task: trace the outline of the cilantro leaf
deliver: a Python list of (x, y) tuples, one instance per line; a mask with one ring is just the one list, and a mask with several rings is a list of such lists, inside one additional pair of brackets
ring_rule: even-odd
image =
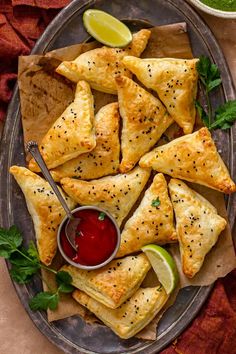
[(74, 291), (74, 287), (72, 285), (68, 284), (61, 284), (58, 289), (59, 292), (66, 293), (70, 293)]
[(35, 311), (40, 310), (45, 310), (48, 308), (52, 310), (54, 310), (57, 308), (59, 300), (59, 295), (56, 291), (56, 293), (46, 292), (40, 292), (30, 300), (29, 305), (31, 309), (31, 310)]
[(236, 120), (236, 100), (231, 100), (233, 101), (228, 101), (228, 102), (220, 106), (216, 111), (215, 116), (215, 120), (209, 127), (209, 129), (215, 129), (220, 128), (224, 130), (230, 128)]
[(29, 265), (29, 264), (22, 266), (17, 265), (13, 265), (10, 270), (10, 274), (13, 280), (20, 284), (26, 283), (30, 281), (35, 274), (39, 269), (40, 268), (35, 265)]
[(221, 79), (219, 78), (214, 80), (210, 82), (209, 82), (208, 86), (208, 90), (209, 92), (213, 90), (214, 88), (218, 87), (221, 83)]
[(35, 260), (28, 258), (28, 254), (26, 250), (22, 249), (21, 248), (20, 253), (16, 252), (12, 253), (9, 259), (10, 262), (12, 266), (10, 270), (10, 275), (12, 276), (13, 280), (19, 283), (26, 283), (30, 281), (33, 276), (37, 273), (40, 268), (40, 263), (36, 260)]
[(208, 93), (217, 87), (221, 84), (220, 72), (216, 64), (211, 63), (211, 62), (209, 58), (205, 56), (200, 56), (199, 60), (196, 65), (199, 76), (199, 77), (207, 92)]
[(200, 117), (206, 127), (209, 127), (209, 117), (206, 113), (199, 101), (195, 101), (195, 106)]
[(105, 219), (106, 214), (104, 212), (100, 212), (99, 216), (98, 217), (99, 220), (102, 221)]
[(40, 260), (39, 256), (38, 251), (34, 243), (32, 242), (34, 241), (30, 241), (28, 251), (29, 256), (33, 259), (36, 259), (34, 260), (40, 261)]
[(159, 197), (158, 197), (154, 200), (152, 200), (151, 206), (156, 207), (158, 207), (161, 203), (159, 199)]
[(58, 271), (56, 275), (56, 280), (59, 287), (58, 290), (59, 292), (68, 293), (72, 292), (74, 289), (73, 285), (71, 285), (72, 281), (72, 277), (71, 276), (68, 272), (64, 271)]
[(65, 284), (71, 284), (72, 282), (72, 278), (70, 274), (68, 272), (64, 271), (58, 271), (56, 275), (56, 280), (58, 285), (60, 285), (64, 283)]
[(21, 234), (17, 227), (13, 225), (8, 230), (6, 229), (0, 228), (0, 256), (8, 259), (12, 253), (16, 251), (18, 247), (22, 244), (23, 239)]

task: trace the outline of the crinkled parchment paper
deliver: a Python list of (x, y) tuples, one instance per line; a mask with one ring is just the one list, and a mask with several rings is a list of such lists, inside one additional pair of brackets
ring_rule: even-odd
[[(75, 85), (60, 75), (56, 74), (54, 70), (62, 60), (72, 60), (81, 53), (99, 46), (96, 42), (75, 45), (65, 48), (55, 50), (44, 55), (22, 56), (19, 61), (19, 76), (18, 80), (20, 92), (22, 119), (25, 143), (32, 139), (39, 142), (52, 124), (65, 109), (69, 102), (73, 100)], [(217, 278), (222, 277), (235, 268), (236, 263), (233, 245), (229, 226), (221, 235), (217, 244), (207, 256), (203, 267), (193, 280), (186, 279), (181, 270), (178, 245), (173, 245), (169, 248), (175, 258), (181, 277), (180, 287), (191, 285), (208, 285), (214, 282)], [(141, 57), (161, 57), (192, 58), (191, 48), (185, 22), (152, 28), (152, 34), (147, 47)], [(54, 311), (48, 311), (48, 320), (52, 321), (78, 314), (91, 323), (96, 321), (95, 317), (72, 299), (70, 295), (64, 294), (61, 299), (58, 309)], [(217, 192), (198, 185), (191, 186), (202, 194), (217, 208), (220, 215), (227, 218), (223, 194)], [(162, 312), (142, 331), (136, 336), (140, 338), (152, 340), (156, 339), (156, 327), (165, 309), (175, 301), (178, 290), (171, 297)], [(117, 100), (116, 96), (92, 90), (95, 97), (95, 111), (106, 104)], [(56, 286), (54, 277), (43, 270), (43, 276), (52, 289)], [(55, 269), (61, 268), (62, 260), (58, 254), (53, 263)], [(154, 285), (155, 275), (150, 273), (144, 283)], [(174, 125), (170, 130), (178, 133), (178, 128)], [(44, 283), (44, 289), (48, 288)]]

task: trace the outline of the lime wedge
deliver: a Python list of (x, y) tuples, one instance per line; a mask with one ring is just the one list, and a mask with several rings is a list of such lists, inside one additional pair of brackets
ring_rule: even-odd
[(124, 47), (128, 45), (132, 40), (132, 35), (128, 27), (120, 21), (114, 17), (107, 13), (103, 11), (94, 9), (89, 9), (84, 12), (83, 17), (83, 22), (86, 29), (88, 33), (98, 41), (108, 46), (113, 47)]
[(170, 294), (174, 289), (178, 282), (179, 278), (178, 272), (173, 257), (163, 248), (154, 244), (150, 244), (143, 247), (142, 250), (148, 258), (160, 282), (164, 288), (167, 294)]

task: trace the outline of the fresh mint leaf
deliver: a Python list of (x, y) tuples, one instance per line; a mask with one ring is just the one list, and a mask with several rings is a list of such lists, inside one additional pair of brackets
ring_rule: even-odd
[(199, 101), (195, 101), (195, 106), (200, 117), (206, 127), (209, 127), (209, 118)]
[(29, 305), (31, 309), (31, 310), (35, 311), (40, 310), (45, 310), (49, 308), (49, 309), (54, 310), (57, 308), (59, 300), (59, 296), (58, 292), (54, 293), (48, 292), (40, 292), (30, 300)]
[(99, 216), (98, 217), (99, 220), (102, 221), (105, 219), (106, 214), (104, 212), (100, 212)]
[(159, 199), (159, 197), (158, 197), (154, 200), (152, 200), (151, 206), (156, 207), (158, 207), (161, 203)]
[(18, 247), (22, 244), (23, 239), (21, 234), (17, 227), (15, 226), (11, 226), (8, 230), (6, 229), (0, 228), (0, 256), (8, 259), (11, 255), (12, 253), (16, 251)]
[(231, 100), (233, 101), (229, 101), (223, 105), (222, 105), (216, 110), (215, 117), (215, 121), (210, 125), (209, 129), (215, 129), (220, 128), (224, 130), (230, 128), (236, 120), (236, 100)]

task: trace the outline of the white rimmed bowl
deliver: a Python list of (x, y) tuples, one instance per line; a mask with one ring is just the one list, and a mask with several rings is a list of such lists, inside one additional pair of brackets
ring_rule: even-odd
[(58, 229), (57, 236), (57, 242), (58, 248), (63, 258), (70, 264), (78, 268), (88, 270), (92, 270), (100, 268), (106, 265), (114, 259), (117, 253), (120, 246), (121, 237), (119, 228), (116, 221), (111, 214), (110, 214), (106, 211), (100, 208), (93, 206), (91, 206), (87, 205), (89, 206), (84, 206), (78, 207), (71, 211), (73, 215), (76, 211), (87, 210), (95, 210), (101, 212), (102, 212), (111, 220), (114, 225), (116, 229), (117, 237), (117, 241), (116, 246), (109, 258), (108, 258), (103, 262), (99, 264), (91, 266), (85, 265), (78, 263), (75, 262), (66, 255), (62, 247), (61, 242), (61, 237), (60, 237), (63, 226), (68, 219), (68, 218), (69, 217), (65, 216), (60, 225)]
[(236, 19), (236, 11), (225, 11), (216, 9), (208, 6), (203, 3), (199, 0), (188, 0), (189, 3), (196, 7), (204, 12), (214, 16), (223, 18), (228, 19)]

